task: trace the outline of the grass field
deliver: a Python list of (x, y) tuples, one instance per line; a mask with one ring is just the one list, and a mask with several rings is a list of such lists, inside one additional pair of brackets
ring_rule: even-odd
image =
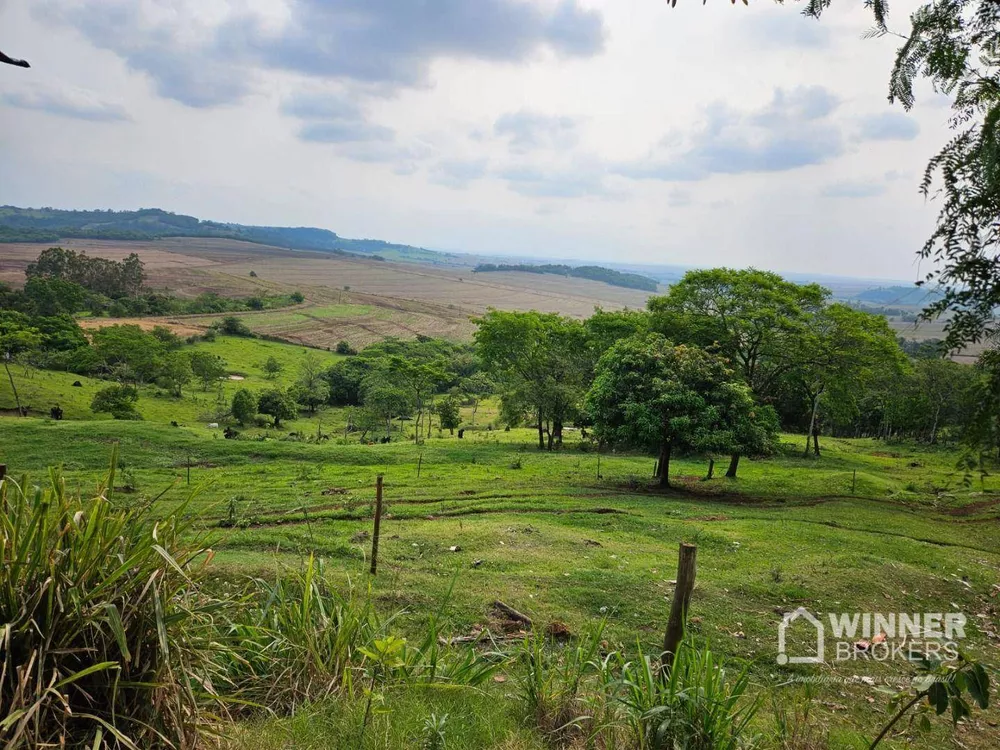
[[(887, 716), (886, 699), (858, 676), (892, 680), (908, 674), (908, 666), (855, 662), (816, 666), (777, 667), (775, 635), (781, 612), (803, 605), (816, 612), (861, 611), (917, 612), (959, 609), (971, 620), (966, 649), (995, 666), (999, 658), (997, 583), (1000, 579), (1000, 479), (965, 488), (953, 470), (956, 455), (907, 445), (889, 447), (870, 441), (827, 440), (823, 459), (801, 459), (798, 438), (787, 436), (781, 455), (766, 461), (745, 461), (738, 480), (699, 481), (706, 467), (702, 459), (681, 459), (674, 468), (680, 487), (667, 493), (650, 488), (651, 459), (640, 455), (602, 455), (599, 480), (596, 455), (571, 441), (561, 453), (534, 451), (531, 431), (472, 431), (461, 441), (445, 433), (418, 447), (406, 442), (369, 447), (335, 438), (316, 444), (276, 435), (267, 440), (221, 440), (199, 427), (174, 428), (161, 424), (3, 418), (0, 424), (0, 458), (13, 474), (41, 476), (57, 454), (71, 483), (94, 484), (106, 468), (111, 443), (116, 441), (139, 494), (162, 494), (159, 506), (170, 509), (195, 489), (199, 525), (214, 536), (217, 577), (226, 581), (298, 566), (310, 552), (326, 559), (330, 574), (344, 585), (365, 578), (375, 474), (384, 473), (387, 507), (375, 594), (385, 611), (405, 610), (402, 627), (416, 627), (423, 614), (437, 606), (457, 575), (449, 609), (449, 631), (458, 636), (482, 626), (501, 629), (490, 603), (499, 598), (544, 625), (559, 621), (575, 633), (606, 616), (609, 642), (628, 650), (657, 647), (666, 618), (679, 540), (694, 541), (699, 547), (698, 583), (691, 612), (697, 637), (735, 661), (750, 663), (756, 690), (763, 695), (796, 696), (802, 688), (788, 681), (807, 675), (832, 681), (816, 688), (814, 719), (833, 747), (858, 747)], [(514, 688), (499, 683), (462, 697), (408, 692), (376, 724), (386, 747), (405, 747), (420, 717), (432, 711), (461, 713), (460, 747), (541, 747), (505, 696)], [(322, 733), (352, 722), (352, 707), (334, 704), (311, 709), (291, 721), (271, 721), (237, 730), (254, 747), (341, 747)], [(995, 708), (957, 730), (962, 747), (996, 747)], [(911, 746), (931, 748), (951, 746), (951, 731), (943, 725)], [(223, 339), (215, 349), (233, 363), (245, 342)], [(757, 720), (764, 735), (772, 722), (766, 709)], [(298, 350), (278, 347), (292, 363)], [(242, 367), (254, 376), (253, 354)]]
[[(245, 387), (256, 392), (275, 386), (287, 387), (294, 383), (302, 358), (311, 353), (325, 368), (342, 357), (328, 352), (284, 343), (237, 337), (219, 336), (212, 342), (203, 341), (183, 347), (185, 352), (206, 351), (221, 357), (226, 363), (229, 377), (206, 391), (198, 381), (193, 381), (185, 387), (181, 398), (175, 398), (154, 385), (141, 386), (138, 410), (145, 420), (166, 425), (174, 420), (191, 428), (207, 430), (207, 423), (219, 421), (216, 415), (220, 398), (228, 405), (237, 389)], [(101, 417), (90, 412), (90, 403), (96, 391), (108, 385), (107, 381), (68, 373), (12, 366), (22, 404), (36, 413), (46, 416), (54, 405), (62, 408), (66, 419), (93, 419)], [(0, 411), (14, 412), (15, 407), (13, 393), (5, 375), (0, 384)], [(273, 380), (269, 380), (262, 369), (264, 362), (272, 355), (284, 368)], [(298, 426), (308, 430), (306, 419), (288, 423), (293, 430)], [(80, 387), (72, 386), (79, 381)]]

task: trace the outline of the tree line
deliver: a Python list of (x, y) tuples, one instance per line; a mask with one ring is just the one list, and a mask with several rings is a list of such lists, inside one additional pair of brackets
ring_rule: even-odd
[(658, 291), (658, 282), (653, 279), (637, 274), (618, 271), (599, 266), (585, 266), (573, 267), (561, 264), (503, 264), (484, 263), (477, 265), (474, 269), (474, 273), (504, 272), (521, 272), (539, 274), (550, 274), (594, 280), (616, 286), (654, 292)]
[[(406, 431), (417, 441), (430, 434), (435, 419), (440, 430), (462, 427), (460, 407), (471, 409), (471, 428), (481, 401), (493, 397), (500, 403), (497, 427), (531, 426), (541, 450), (559, 450), (568, 426), (585, 430), (602, 446), (643, 449), (657, 454), (661, 481), (668, 482), (670, 458), (684, 451), (729, 457), (728, 476), (737, 476), (741, 457), (763, 455), (773, 450), (778, 429), (803, 433), (803, 454), (820, 455), (822, 435), (968, 443), (987, 453), (1000, 450), (1000, 425), (990, 404), (1000, 404), (1000, 358), (988, 351), (974, 368), (945, 360), (934, 343), (904, 351), (883, 317), (831, 301), (829, 291), (815, 284), (794, 284), (772, 273), (755, 270), (694, 270), (641, 310), (597, 311), (585, 321), (551, 313), (490, 311), (478, 319), (472, 343), (456, 343), (422, 337), (409, 341), (387, 339), (356, 352), (346, 341), (336, 347), (345, 358), (325, 368), (316, 356), (304, 358), (292, 387), (257, 394), (249, 389), (226, 408), (239, 424), (257, 423), (261, 415), (276, 427), (301, 411), (311, 414), (329, 406), (349, 407), (347, 432), (367, 441), (389, 440)], [(225, 375), (225, 363), (204, 352), (184, 350), (184, 342), (166, 329), (143, 330), (136, 326), (109, 326), (85, 336), (71, 316), (0, 311), (0, 348), (6, 358), (108, 379), (115, 387), (94, 408), (125, 418), (135, 417), (139, 385), (156, 384), (177, 398), (192, 380), (206, 389)], [(229, 315), (203, 336), (253, 334), (238, 317)], [(272, 378), (282, 366), (270, 361), (264, 371)]]

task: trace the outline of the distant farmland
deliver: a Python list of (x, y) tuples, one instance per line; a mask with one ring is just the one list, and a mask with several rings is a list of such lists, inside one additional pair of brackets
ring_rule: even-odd
[[(421, 335), (467, 340), (475, 329), (470, 319), (492, 307), (513, 310), (540, 310), (584, 318), (598, 306), (608, 310), (643, 307), (650, 293), (588, 280), (557, 276), (500, 272), (474, 276), (471, 264), (468, 269), (380, 261), (296, 251), (231, 240), (192, 238), (173, 238), (154, 241), (132, 242), (67, 239), (59, 244), (96, 256), (120, 259), (134, 251), (145, 261), (149, 286), (191, 297), (206, 291), (236, 296), (301, 290), (307, 302), (289, 309), (240, 314), (255, 332), (325, 349), (344, 339), (359, 347), (387, 336), (410, 338)], [(25, 267), (45, 248), (45, 244), (6, 244), (0, 251), (0, 281), (21, 284)], [(220, 316), (172, 316), (146, 320), (191, 329), (205, 328)]]

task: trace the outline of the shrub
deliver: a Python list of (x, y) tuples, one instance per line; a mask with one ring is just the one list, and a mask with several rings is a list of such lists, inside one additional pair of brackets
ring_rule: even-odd
[(244, 388), (240, 388), (234, 395), (232, 400), (231, 409), (232, 416), (242, 425), (249, 423), (256, 417), (258, 406), (257, 399), (254, 393)]
[(90, 501), (69, 493), (58, 473), (53, 471), (51, 487), (28, 489), (27, 480), (0, 482), (0, 624), (0, 744), (12, 750), (45, 747), (132, 748), (193, 747), (201, 730), (198, 705), (212, 670), (207, 637), (208, 609), (196, 590), (208, 558), (197, 545), (186, 541), (185, 506), (153, 519), (148, 503), (115, 504), (113, 497), (115, 457), (108, 478)]
[(241, 318), (234, 316), (225, 316), (216, 326), (220, 332), (226, 335), (245, 337), (253, 337), (254, 335), (248, 326), (243, 322)]
[(91, 402), (91, 410), (97, 413), (110, 413), (116, 420), (138, 420), (142, 419), (135, 406), (139, 396), (137, 388), (131, 385), (123, 384), (115, 384), (99, 390), (94, 396)]
[(348, 356), (352, 356), (357, 354), (357, 350), (346, 340), (342, 340), (337, 343), (335, 350), (337, 354)]

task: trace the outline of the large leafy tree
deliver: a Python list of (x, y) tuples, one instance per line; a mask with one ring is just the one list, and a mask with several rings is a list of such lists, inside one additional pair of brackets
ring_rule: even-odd
[(809, 418), (805, 452), (807, 456), (811, 445), (816, 456), (821, 455), (816, 427), (822, 398), (831, 391), (860, 391), (875, 378), (890, 372), (899, 372), (905, 363), (905, 357), (885, 318), (840, 304), (831, 304), (810, 315), (797, 347), (798, 357), (791, 375), (805, 394), (809, 412)]
[(313, 353), (309, 351), (302, 359), (297, 380), (291, 392), (296, 401), (303, 406), (311, 413), (315, 413), (318, 407), (328, 402), (330, 391), (319, 358)]
[(675, 346), (660, 334), (642, 334), (618, 342), (601, 357), (596, 369), (596, 377), (586, 398), (586, 405), (598, 437), (608, 442), (658, 451), (658, 473), (661, 486), (669, 486), (670, 459), (676, 450), (692, 450), (711, 453), (725, 451), (762, 452), (773, 443), (778, 425), (772, 408), (756, 404), (749, 389), (729, 368), (723, 358), (693, 346)]
[(294, 419), (297, 414), (297, 403), (288, 392), (279, 388), (272, 388), (262, 392), (258, 398), (257, 408), (258, 412), (272, 417), (274, 428), (280, 428), (282, 420)]
[(251, 391), (245, 388), (240, 388), (234, 395), (231, 404), (231, 414), (241, 425), (245, 425), (253, 420), (258, 412), (257, 396)]
[[(690, 271), (663, 296), (650, 299), (648, 305), (651, 317), (650, 327), (674, 341), (712, 349), (729, 361), (760, 403), (768, 403), (776, 396), (783, 376), (793, 368), (798, 360), (798, 352), (809, 315), (822, 306), (829, 292), (815, 284), (801, 285), (790, 282), (773, 273), (751, 269), (718, 269)], [(737, 450), (732, 456), (727, 476), (736, 477), (740, 455)]]
[(119, 372), (126, 368), (131, 376), (143, 382), (149, 382), (155, 379), (162, 364), (163, 346), (160, 341), (136, 325), (115, 325), (96, 330), (93, 334), (93, 346), (104, 369), (109, 372)]
[(482, 361), (502, 387), (507, 414), (525, 409), (530, 411), (537, 425), (539, 449), (547, 448), (552, 450), (555, 442), (561, 442), (563, 426), (574, 418), (589, 382), (591, 363), (586, 331), (579, 321), (554, 314), (534, 312), (508, 312), (491, 310), (477, 322), (476, 343)]
[(191, 354), (190, 361), (192, 371), (195, 377), (202, 382), (203, 388), (206, 392), (208, 388), (226, 375), (226, 362), (219, 356), (206, 351), (196, 351)]

